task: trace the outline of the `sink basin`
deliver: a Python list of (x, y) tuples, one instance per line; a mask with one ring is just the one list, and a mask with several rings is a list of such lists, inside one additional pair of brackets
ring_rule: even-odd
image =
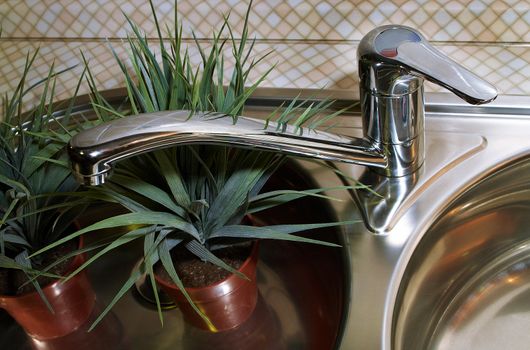
[[(44, 341), (29, 339), (7, 314), (0, 308), (0, 349), (129, 349), (259, 349), (331, 349), (337, 346), (340, 339), (343, 321), (349, 302), (349, 270), (344, 249), (308, 244), (270, 240), (260, 242), (260, 256), (258, 264), (258, 302), (255, 310), (248, 320), (233, 330), (219, 333), (212, 333), (195, 329), (185, 324), (179, 311), (170, 306), (163, 313), (165, 324), (161, 326), (155, 306), (147, 301), (135, 290), (126, 293), (108, 316), (92, 332), (86, 333), (91, 324), (120, 288), (143, 253), (143, 243), (138, 241), (100, 259), (88, 269), (90, 277), (97, 296), (96, 309), (84, 325), (68, 336)], [(338, 219), (327, 200), (315, 196), (296, 200), (289, 206), (270, 209), (255, 215), (255, 221), (267, 224), (305, 223), (310, 216), (312, 222), (331, 222)], [(315, 188), (315, 174), (331, 178), (339, 185), (338, 177), (331, 171), (308, 162), (289, 161), (272, 176), (267, 185), (269, 190), (290, 188), (299, 190)], [(303, 233), (307, 236), (341, 245), (344, 236), (341, 228), (334, 227)], [(81, 221), (84, 225), (106, 216), (111, 208), (93, 208)], [(90, 110), (81, 104), (76, 109), (86, 117), (90, 117)], [(98, 239), (98, 232), (85, 237), (88, 243), (93, 239)], [(259, 116), (262, 109), (253, 108), (250, 115)], [(118, 93), (115, 98), (119, 101), (124, 97)]]
[[(530, 314), (530, 159), (530, 100), (523, 98), (502, 97), (490, 107), (465, 107), (447, 96), (431, 94), (426, 121), (427, 133), (426, 161), (412, 188), (392, 214), (391, 229), (380, 234), (370, 234), (362, 227), (356, 227), (347, 238), (352, 272), (351, 302), (342, 343), (342, 349), (397, 349), (402, 350), (425, 349), (528, 349)], [(469, 150), (457, 155), (454, 150)], [(353, 215), (343, 208), (344, 215)], [(474, 137), (476, 144), (468, 144)]]
[[(179, 311), (170, 306), (163, 312), (164, 326), (160, 324), (155, 305), (147, 301), (134, 289), (127, 293), (100, 325), (88, 334), (87, 329), (119, 289), (143, 253), (143, 243), (139, 241), (99, 260), (89, 268), (89, 274), (97, 296), (97, 307), (87, 322), (74, 332), (64, 337), (43, 341), (31, 340), (24, 335), (21, 329), (0, 310), (0, 348), (25, 349), (139, 349), (243, 349), (330, 349), (335, 346), (339, 337), (347, 299), (346, 266), (341, 248), (269, 240), (261, 242), (258, 266), (258, 304), (249, 319), (235, 329), (219, 333), (213, 333), (196, 329), (185, 324)], [(314, 197), (295, 201), (288, 209), (274, 208), (255, 217), (257, 221), (268, 224), (302, 223), (309, 216), (316, 222), (334, 221), (334, 215), (324, 200)], [(287, 186), (297, 189), (313, 187), (310, 176), (296, 163), (288, 163), (271, 178), (268, 185), (270, 190)], [(328, 228), (306, 233), (310, 237), (341, 244), (342, 234), (338, 228)], [(84, 219), (87, 223), (107, 214), (109, 207), (98, 210), (94, 209)], [(106, 232), (96, 232), (85, 237), (89, 243)]]
[(394, 330), (395, 349), (528, 349), (530, 321), (530, 159), (526, 158), (508, 165), (483, 179), (452, 203), (426, 233), (412, 255), (403, 277), (396, 307)]

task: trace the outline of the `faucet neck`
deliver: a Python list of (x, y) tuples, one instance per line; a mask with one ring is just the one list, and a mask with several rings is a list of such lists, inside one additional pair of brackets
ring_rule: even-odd
[(404, 73), (400, 66), (380, 64), (373, 64), (374, 62), (361, 59), (359, 63), (359, 72), (361, 79), (360, 96), (364, 135), (375, 147), (379, 149), (387, 159), (388, 168), (375, 170), (382, 175), (393, 177), (409, 175), (420, 168), (424, 160), (424, 124), (425, 114), (424, 107), (423, 78)]

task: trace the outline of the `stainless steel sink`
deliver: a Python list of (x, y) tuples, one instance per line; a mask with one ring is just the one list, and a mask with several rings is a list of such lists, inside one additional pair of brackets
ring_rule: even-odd
[[(408, 262), (402, 276), (394, 310), (392, 329), (392, 344), (397, 349), (527, 349), (530, 339), (528, 331), (530, 324), (530, 149), (528, 145), (529, 120), (516, 119), (523, 116), (507, 115), (478, 121), (477, 126), (465, 123), (468, 128), (484, 137), (486, 145), (476, 161), (465, 163), (462, 170), (447, 174), (454, 183), (449, 189), (455, 199), (447, 202), (442, 212), (435, 217), (434, 223), (421, 230), (421, 238)], [(507, 113), (507, 107), (497, 111)], [(470, 173), (462, 179), (464, 172)]]
[[(446, 95), (430, 95), (428, 101), (426, 162), (411, 191), (394, 212), (391, 229), (380, 235), (369, 234), (362, 226), (354, 228), (348, 237), (351, 274), (351, 302), (342, 342), (343, 349), (528, 349), (530, 318), (530, 163), (530, 99), (503, 97), (489, 107), (465, 107)], [(347, 208), (336, 208), (344, 216), (353, 216)]]
[[(254, 326), (281, 325), (271, 330), (280, 333), (278, 348), (328, 349), (468, 349), (527, 348), (530, 323), (530, 232), (527, 227), (530, 221), (530, 98), (502, 96), (493, 104), (482, 107), (466, 106), (450, 94), (430, 94), (426, 100), (425, 164), (411, 177), (390, 179), (375, 189), (383, 195), (371, 204), (370, 197), (346, 192), (332, 193), (344, 200), (324, 203), (301, 202), (293, 216), (303, 221), (308, 214), (321, 219), (360, 220), (368, 213), (358, 207), (372, 205), (370, 213), (386, 212), (384, 216), (364, 217), (375, 226), (387, 228), (375, 234), (361, 223), (338, 230), (322, 232), (320, 238), (329, 237), (343, 245), (343, 249), (311, 251), (311, 247), (300, 245), (279, 246), (272, 242), (263, 252), (261, 273), (265, 278), (260, 286), (264, 314)], [(168, 312), (164, 329), (157, 323), (156, 312), (142, 305), (131, 294), (114, 310), (122, 333), (119, 337), (128, 339), (129, 348), (168, 348), (177, 344), (185, 348), (222, 343), (240, 345), (245, 333), (232, 335), (231, 342), (182, 329), (178, 312)], [(295, 182), (332, 187), (373, 176), (365, 167), (343, 164), (334, 164), (347, 177), (339, 176), (328, 168), (309, 161), (297, 161), (296, 171), (284, 172)], [(293, 91), (258, 90), (258, 97), (252, 100), (246, 114), (253, 117), (265, 116)], [(354, 136), (362, 136), (360, 112), (354, 109), (339, 120), (333, 132)], [(109, 270), (127, 272), (135, 262), (126, 253), (121, 260), (109, 260), (93, 268), (92, 274), (97, 277)], [(101, 301), (109, 300), (112, 286), (121, 282), (109, 278), (98, 280)], [(336, 95), (338, 108), (351, 104), (351, 96)], [(163, 341), (158, 347), (148, 341), (154, 337)], [(114, 95), (120, 100), (123, 92)]]
[(403, 276), (396, 306), (393, 329), (395, 349), (528, 349), (530, 320), (530, 157), (504, 166), (475, 185), (452, 203), (426, 233), (416, 248)]

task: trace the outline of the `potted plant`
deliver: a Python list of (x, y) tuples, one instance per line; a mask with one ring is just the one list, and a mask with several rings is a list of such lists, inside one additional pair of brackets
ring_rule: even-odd
[[(58, 278), (70, 273), (83, 263), (83, 255), (78, 253), (81, 246), (80, 239), (59, 246), (45, 254), (29, 258), (32, 253), (58, 240), (74, 229), (73, 222), (83, 209), (86, 199), (66, 196), (78, 187), (65, 164), (66, 158), (64, 147), (69, 137), (68, 129), (56, 128), (59, 124), (55, 120), (53, 102), (56, 77), (63, 72), (55, 72), (52, 66), (47, 77), (29, 85), (27, 77), (38, 51), (31, 55), (28, 54), (22, 76), (12, 95), (3, 97), (2, 121), (0, 127), (0, 307), (5, 309), (24, 329), (31, 336), (38, 339), (49, 339), (70, 333), (86, 321), (94, 306), (95, 296), (85, 273), (81, 273), (67, 283), (61, 283)], [(33, 92), (38, 93), (40, 88), (42, 92), (38, 105), (29, 112), (23, 112), (25, 96)], [(67, 120), (72, 107), (73, 99), (62, 117)]]
[[(179, 306), (188, 321), (195, 326), (213, 331), (220, 331), (235, 328), (250, 316), (257, 301), (256, 270), (258, 244), (255, 239), (278, 239), (335, 246), (337, 245), (292, 234), (312, 229), (348, 224), (343, 222), (261, 226), (253, 221), (253, 215), (268, 208), (284, 204), (304, 196), (326, 197), (324, 188), (302, 191), (288, 189), (260, 193), (267, 180), (286, 159), (285, 155), (219, 146), (186, 146), (159, 150), (122, 161), (117, 166), (108, 183), (88, 190), (121, 205), (130, 212), (110, 217), (80, 230), (51, 245), (47, 249), (60, 245), (85, 233), (99, 229), (126, 226), (129, 230), (93, 256), (71, 274), (69, 279), (101, 256), (136, 239), (144, 239), (143, 257), (123, 286), (97, 320), (95, 325), (138, 279), (147, 273), (151, 282), (159, 311), (161, 310), (156, 284), (160, 284)], [(182, 53), (182, 30), (177, 20), (169, 49), (165, 44), (153, 9), (159, 37), (160, 63), (139, 28), (129, 20), (134, 36), (128, 39), (133, 74), (129, 73), (126, 62), (116, 58), (125, 76), (129, 106), (125, 111), (113, 108), (97, 90), (90, 72), (88, 74), (94, 107), (99, 115), (121, 116), (167, 110), (212, 111), (224, 113), (236, 123), (247, 99), (273, 68), (247, 87), (249, 73), (263, 57), (253, 60), (249, 59), (255, 42), (248, 40), (248, 11), (246, 16), (241, 40), (236, 40), (227, 17), (220, 31), (215, 34), (208, 53), (195, 41), (203, 61), (202, 68), (193, 68), (187, 49)], [(326, 101), (312, 105), (297, 100), (275, 114), (280, 129), (291, 120), (301, 134), (305, 128), (315, 128), (336, 115), (319, 115), (332, 102)], [(223, 50), (226, 45), (231, 45), (234, 67), (227, 89), (223, 88), (225, 69)]]

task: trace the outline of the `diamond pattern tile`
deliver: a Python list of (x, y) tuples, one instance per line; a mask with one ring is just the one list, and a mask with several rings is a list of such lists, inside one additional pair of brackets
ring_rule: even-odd
[[(261, 86), (267, 87), (309, 89), (325, 88), (351, 91), (352, 98), (358, 97), (358, 86), (357, 67), (355, 58), (356, 44), (262, 43), (257, 43), (254, 48), (254, 56), (262, 55), (267, 52), (273, 52), (257, 66), (249, 80), (254, 81), (272, 65), (277, 65)], [(40, 53), (29, 76), (30, 82), (45, 76), (51, 63), (55, 61), (55, 67), (59, 69), (78, 65), (59, 77), (56, 89), (58, 99), (70, 98), (82, 71), (80, 51), (85, 54), (100, 89), (110, 89), (124, 86), (122, 75), (107, 44), (90, 42), (45, 42), (40, 44)], [(495, 85), (504, 94), (530, 95), (530, 47), (517, 46), (507, 47), (496, 45), (483, 46), (437, 45), (440, 50)], [(23, 69), (26, 54), (35, 50), (39, 45), (33, 42), (0, 40), (0, 94), (8, 93), (14, 89)], [(113, 42), (112, 45), (120, 57), (127, 58), (126, 46), (120, 42)], [(191, 45), (190, 49), (191, 61), (196, 65), (200, 64), (200, 55)], [(441, 87), (426, 83), (426, 91), (444, 91)], [(27, 102), (35, 103), (39, 97), (34, 94), (28, 96)], [(233, 61), (226, 59), (226, 70), (232, 69)], [(89, 92), (85, 82), (81, 88), (80, 94)], [(225, 56), (230, 58), (230, 52), (226, 51)]]
[[(287, 0), (255, 0), (250, 17), (251, 32), (261, 39), (322, 40), (358, 40), (375, 26), (394, 23), (407, 25), (421, 29), (430, 40), (445, 41), (497, 41), (510, 42), (519, 41), (530, 42), (530, 2), (526, 0), (375, 0), (362, 1), (354, 0)], [(60, 1), (46, 0), (5, 0), (0, 6), (0, 17), (5, 37), (91, 38), (124, 37), (128, 26), (124, 14), (140, 25), (152, 37), (157, 35), (148, 2), (144, 0), (64, 0)], [(185, 36), (191, 37), (191, 28), (201, 37), (212, 37), (212, 26), (217, 28), (222, 19), (222, 14), (230, 13), (230, 17), (236, 28), (236, 33), (240, 30), (248, 2), (230, 0), (178, 1), (178, 12), (183, 23)], [(173, 22), (174, 0), (153, 0), (154, 6), (160, 22), (171, 26)]]
[[(431, 40), (438, 41), (439, 48), (458, 61), (496, 85), (505, 94), (530, 94), (530, 2), (526, 0), (333, 0), (255, 0), (250, 15), (250, 34), (261, 40), (255, 47), (256, 56), (273, 49), (273, 53), (256, 68), (254, 79), (275, 63), (277, 67), (263, 84), (269, 87), (302, 88), (328, 88), (350, 90), (355, 97), (358, 85), (355, 58), (356, 42), (375, 26), (392, 23), (403, 24), (418, 28)], [(120, 56), (126, 57), (125, 45), (119, 40), (126, 37), (129, 27), (124, 15), (129, 17), (145, 31), (149, 38), (157, 35), (149, 4), (146, 0), (5, 0), (0, 2), (0, 24), (2, 31), (0, 42), (0, 94), (13, 89), (23, 67), (25, 55), (40, 46), (40, 55), (30, 76), (33, 81), (45, 75), (51, 63), (55, 62), (57, 69), (79, 65), (60, 77), (57, 88), (58, 97), (69, 97), (81, 71), (79, 51), (83, 51), (90, 60), (90, 65), (102, 89), (123, 86), (121, 74), (104, 39), (109, 37)], [(240, 34), (248, 2), (235, 0), (180, 0), (175, 8), (175, 0), (153, 0), (156, 15), (163, 27), (172, 26), (175, 9), (183, 25), (184, 37), (191, 39), (193, 30), (198, 37), (209, 38), (213, 36), (213, 28), (218, 28), (224, 14), (229, 13), (236, 35)], [(200, 55), (192, 49), (192, 61), (199, 65)], [(438, 91), (442, 88), (427, 84), (427, 90)], [(28, 100), (34, 101), (37, 96), (28, 96)], [(515, 41), (526, 45), (513, 45)], [(229, 68), (234, 63), (227, 60)], [(87, 91), (84, 85), (81, 92)]]
[[(16, 86), (22, 74), (27, 54), (32, 54), (39, 47), (39, 53), (28, 75), (28, 84), (33, 83), (46, 76), (53, 62), (56, 71), (70, 67), (74, 68), (58, 76), (55, 93), (57, 101), (71, 97), (76, 86), (82, 71), (82, 61), (79, 51), (82, 50), (89, 61), (90, 66), (97, 78), (99, 85), (103, 90), (123, 85), (116, 73), (114, 60), (110, 51), (104, 44), (84, 43), (64, 43), (60, 42), (38, 43), (22, 41), (1, 41), (0, 46), (0, 94), (9, 94)], [(26, 96), (28, 107), (35, 104), (39, 99), (39, 90), (35, 90)], [(83, 84), (80, 94), (88, 92), (87, 85)], [(123, 47), (115, 47), (121, 54), (125, 54)]]

